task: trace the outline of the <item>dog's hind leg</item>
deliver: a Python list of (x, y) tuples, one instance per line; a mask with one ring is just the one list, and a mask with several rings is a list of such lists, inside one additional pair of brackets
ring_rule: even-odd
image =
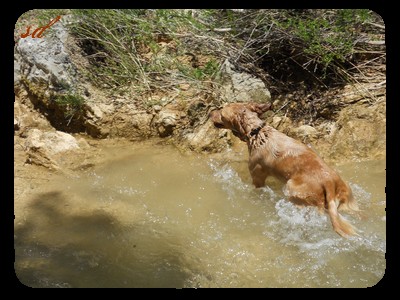
[(329, 216), (334, 230), (340, 235), (344, 237), (349, 237), (347, 236), (356, 234), (355, 228), (349, 223), (344, 219), (342, 218), (338, 212), (336, 202), (336, 195), (335, 195), (333, 187), (325, 187), (325, 190), (326, 204)]

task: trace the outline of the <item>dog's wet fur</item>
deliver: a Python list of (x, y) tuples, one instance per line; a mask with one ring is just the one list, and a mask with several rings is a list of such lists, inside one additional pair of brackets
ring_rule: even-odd
[(356, 234), (355, 228), (339, 214), (337, 210), (358, 211), (358, 207), (353, 197), (351, 189), (332, 168), (327, 165), (311, 148), (269, 126), (259, 117), (271, 108), (271, 104), (247, 103), (232, 103), (213, 111), (209, 115), (216, 128), (230, 129), (234, 135), (247, 143), (249, 154), (249, 160), (248, 165), (252, 180), (256, 188), (263, 187), (268, 176), (274, 176), (285, 183), (284, 191), (286, 198), (298, 205), (312, 205), (317, 207), (322, 211), (327, 211), (334, 230), (340, 235), (345, 237)]

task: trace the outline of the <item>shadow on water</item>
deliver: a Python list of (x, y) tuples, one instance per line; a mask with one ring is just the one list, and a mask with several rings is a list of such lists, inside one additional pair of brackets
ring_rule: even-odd
[(40, 194), (33, 199), (26, 221), (21, 225), (15, 227), (14, 236), (16, 255), (15, 269), (18, 277), (23, 284), (32, 287), (177, 287), (182, 288), (187, 274), (181, 270), (179, 258), (181, 254), (174, 249), (168, 249), (168, 242), (157, 236), (147, 235), (145, 243), (154, 243), (154, 247), (162, 245), (163, 255), (158, 255), (145, 260), (141, 259), (141, 251), (140, 243), (135, 243), (133, 238), (127, 239), (123, 237), (129, 232), (129, 236), (135, 235), (135, 230), (142, 230), (139, 225), (133, 227), (120, 224), (117, 219), (110, 214), (101, 210), (86, 210), (81, 206), (79, 210), (72, 207), (67, 194), (59, 191), (54, 191)]

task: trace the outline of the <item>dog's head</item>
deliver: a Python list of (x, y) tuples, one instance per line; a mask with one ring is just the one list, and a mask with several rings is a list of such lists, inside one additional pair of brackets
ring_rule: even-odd
[(243, 141), (247, 141), (250, 137), (260, 130), (266, 123), (260, 119), (261, 115), (272, 108), (272, 104), (266, 103), (267, 104), (253, 103), (233, 103), (227, 105), (220, 109), (211, 111), (209, 116), (214, 124), (215, 127), (220, 128), (228, 129), (232, 130), (233, 134), (238, 137)]

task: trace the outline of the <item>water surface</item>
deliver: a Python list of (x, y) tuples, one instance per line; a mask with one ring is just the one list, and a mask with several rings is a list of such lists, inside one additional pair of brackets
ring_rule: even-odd
[(345, 239), (333, 231), (327, 215), (321, 215), (314, 207), (299, 208), (284, 199), (281, 183), (268, 179), (269, 187), (255, 189), (251, 184), (246, 165), (246, 156), (242, 161), (232, 162), (199, 155), (183, 155), (170, 146), (139, 145), (127, 151), (115, 149), (109, 162), (75, 176), (55, 178), (46, 184), (40, 193), (31, 194), (23, 220), (16, 218), (15, 225), (16, 273), (21, 282), (32, 287), (288, 287), (367, 287), (375, 285), (385, 274), (386, 228), (385, 161), (356, 162), (335, 167), (350, 185), (363, 213), (362, 218), (343, 214), (358, 229), (361, 236)]

